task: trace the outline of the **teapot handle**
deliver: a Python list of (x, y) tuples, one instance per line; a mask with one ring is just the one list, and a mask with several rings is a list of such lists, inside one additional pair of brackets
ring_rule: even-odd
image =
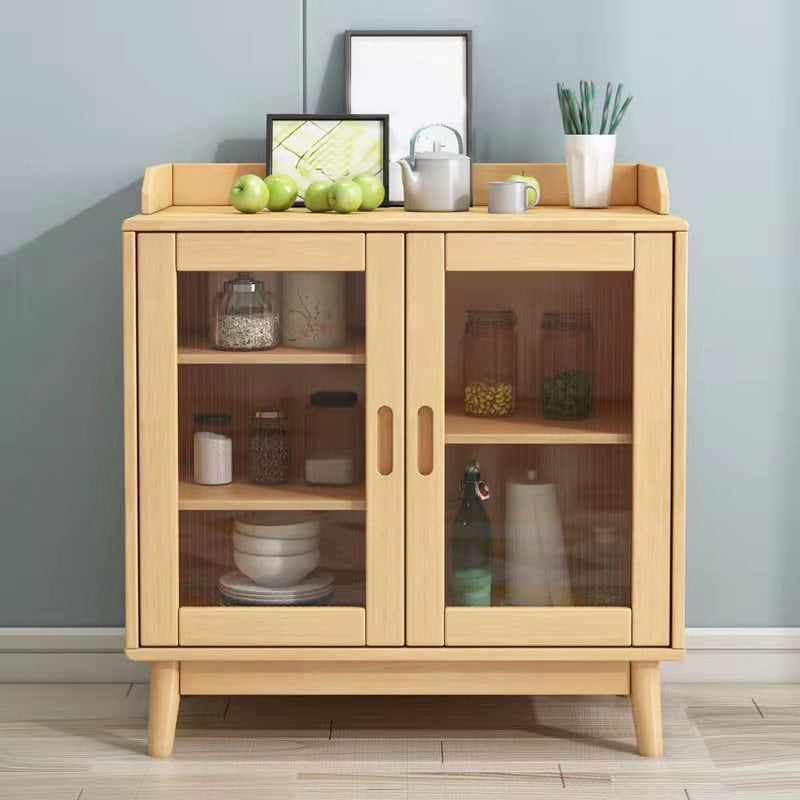
[(413, 170), (416, 167), (415, 162), (415, 157), (416, 143), (419, 136), (422, 132), (430, 128), (437, 127), (446, 128), (455, 134), (458, 146), (458, 150), (459, 154), (464, 154), (464, 148), (463, 139), (458, 130), (449, 125), (433, 123), (424, 126), (416, 131), (410, 141), (409, 162)]

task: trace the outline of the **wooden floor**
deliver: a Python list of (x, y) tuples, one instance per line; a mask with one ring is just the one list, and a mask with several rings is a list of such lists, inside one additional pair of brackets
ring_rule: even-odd
[(627, 698), (292, 698), (183, 698), (174, 757), (161, 762), (144, 756), (147, 702), (146, 685), (101, 685), (0, 685), (0, 798), (62, 800), (161, 798), (172, 800), (339, 800), (357, 798), (429, 800), (586, 799), (597, 800), (721, 800), (731, 798), (800, 798), (800, 685), (666, 685), (664, 692), (664, 717), (667, 757), (647, 761), (634, 754), (631, 716)]

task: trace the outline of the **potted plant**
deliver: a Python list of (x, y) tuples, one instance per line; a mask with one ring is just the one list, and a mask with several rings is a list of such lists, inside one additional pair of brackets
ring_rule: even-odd
[(577, 101), (574, 92), (558, 82), (557, 89), (565, 137), (565, 158), (568, 183), (570, 207), (608, 207), (613, 175), (616, 140), (615, 133), (633, 97), (629, 96), (622, 102), (623, 83), (618, 85), (611, 106), (612, 84), (607, 83), (599, 133), (592, 133), (594, 113), (595, 87), (593, 82), (580, 81)]

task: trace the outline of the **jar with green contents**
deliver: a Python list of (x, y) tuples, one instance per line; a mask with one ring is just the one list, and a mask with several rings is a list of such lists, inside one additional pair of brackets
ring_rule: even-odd
[(479, 310), (467, 310), (464, 337), (464, 411), (469, 416), (501, 417), (513, 414), (515, 405), (517, 348), (516, 333), (516, 316), (512, 310), (489, 311)]
[(592, 411), (593, 371), (593, 339), (591, 315), (588, 311), (551, 311), (544, 314), (541, 329), (541, 409), (544, 417), (562, 419), (578, 419), (590, 416)]

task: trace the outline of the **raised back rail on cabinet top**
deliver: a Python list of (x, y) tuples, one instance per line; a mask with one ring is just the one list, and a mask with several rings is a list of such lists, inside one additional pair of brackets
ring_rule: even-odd
[[(142, 213), (125, 221), (124, 229), (137, 231), (242, 230), (388, 231), (500, 231), (504, 230), (601, 231), (666, 231), (687, 230), (685, 221), (669, 215), (669, 194), (664, 167), (644, 164), (616, 164), (610, 206), (606, 209), (569, 209), (565, 164), (504, 163), (496, 164), (474, 164), (472, 174), (474, 207), (468, 212), (435, 214), (407, 212), (398, 207), (382, 208), (368, 214), (311, 214), (301, 207), (279, 214), (240, 215), (229, 204), (230, 187), (238, 176), (248, 173), (265, 175), (265, 164), (259, 163), (175, 164), (148, 166), (142, 182)], [(488, 181), (505, 179), (510, 174), (534, 175), (542, 186), (542, 201), (534, 211), (518, 215), (488, 215), (485, 208)]]

